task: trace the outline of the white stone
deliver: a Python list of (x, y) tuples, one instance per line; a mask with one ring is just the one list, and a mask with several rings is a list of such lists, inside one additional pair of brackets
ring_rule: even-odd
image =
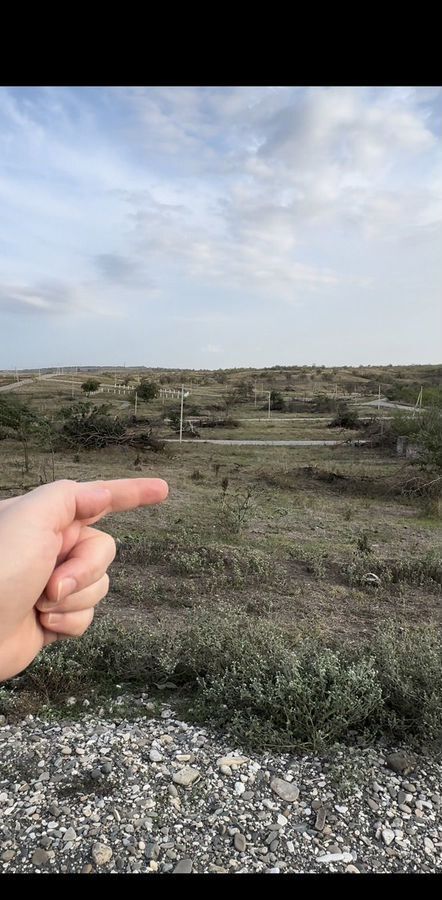
[(248, 758), (239, 756), (226, 756), (218, 759), (217, 764), (220, 769), (224, 766), (235, 768), (243, 765), (248, 762)]
[(341, 853), (328, 853), (317, 857), (317, 861), (325, 864), (335, 862), (339, 862), (352, 863), (353, 859), (352, 854), (347, 852)]
[(98, 865), (104, 865), (110, 861), (113, 855), (113, 852), (111, 848), (97, 841), (92, 848), (92, 855), (94, 862)]
[(389, 847), (394, 840), (395, 836), (394, 831), (388, 828), (384, 828), (382, 831), (382, 838), (384, 842)]
[(159, 751), (154, 748), (150, 751), (149, 756), (149, 758), (151, 762), (159, 762), (163, 761), (164, 757), (163, 756)]
[(287, 782), (287, 781), (280, 778), (274, 778), (271, 783), (271, 788), (278, 796), (286, 802), (295, 802), (299, 796), (299, 789), (294, 785)]
[(173, 775), (173, 781), (177, 784), (184, 786), (189, 786), (196, 781), (200, 777), (200, 773), (197, 769), (187, 766), (186, 766)]

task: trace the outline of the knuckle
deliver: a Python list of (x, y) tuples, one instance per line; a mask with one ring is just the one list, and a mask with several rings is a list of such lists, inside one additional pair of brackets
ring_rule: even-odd
[(107, 535), (108, 541), (109, 555), (110, 553), (111, 559), (111, 563), (115, 558), (117, 549), (115, 540), (111, 535)]

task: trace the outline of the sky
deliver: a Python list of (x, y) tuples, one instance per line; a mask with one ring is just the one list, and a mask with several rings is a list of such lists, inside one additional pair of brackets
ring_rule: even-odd
[(285, 365), (344, 365), (440, 363), (442, 354), (442, 88), (401, 87), (174, 87), (60, 87), (0, 88), (0, 369), (79, 365), (138, 365), (207, 369)]

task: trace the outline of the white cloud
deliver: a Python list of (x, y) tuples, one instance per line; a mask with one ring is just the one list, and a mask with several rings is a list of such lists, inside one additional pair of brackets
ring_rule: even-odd
[[(304, 311), (341, 296), (373, 299), (386, 281), (389, 264), (431, 273), (432, 285), (440, 282), (441, 266), (437, 240), (442, 226), (442, 150), (438, 131), (442, 104), (440, 89), (258, 88), (65, 89), (0, 90), (0, 241), (4, 250), (0, 264), (2, 309), (67, 314), (88, 310), (97, 315), (146, 315), (178, 321), (177, 306), (186, 303), (186, 318), (201, 327), (200, 347), (212, 346), (208, 317), (215, 315), (214, 304), (225, 303), (228, 318), (253, 307), (268, 317), (277, 303)], [(49, 278), (69, 287), (69, 297), (56, 299), (43, 286)]]

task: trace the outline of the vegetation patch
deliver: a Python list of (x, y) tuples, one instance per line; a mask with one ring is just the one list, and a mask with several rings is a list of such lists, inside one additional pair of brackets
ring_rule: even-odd
[(62, 642), (49, 646), (25, 672), (0, 690), (0, 710), (11, 717), (23, 691), (36, 703), (62, 704), (70, 696), (98, 701), (117, 686), (135, 690), (172, 684), (186, 702), (189, 718), (224, 729), (237, 741), (258, 749), (323, 751), (338, 742), (352, 742), (357, 738), (373, 739), (382, 735), (390, 740), (405, 740), (417, 746), (436, 744), (442, 739), (442, 638), (438, 630), (429, 626), (411, 629), (394, 627), (380, 631), (368, 646), (330, 645), (318, 636), (298, 635), (292, 639), (274, 624), (257, 621), (234, 613), (227, 606), (216, 614), (209, 609), (199, 612), (190, 625), (173, 634), (138, 628), (126, 629), (112, 621), (95, 623), (82, 640)]

